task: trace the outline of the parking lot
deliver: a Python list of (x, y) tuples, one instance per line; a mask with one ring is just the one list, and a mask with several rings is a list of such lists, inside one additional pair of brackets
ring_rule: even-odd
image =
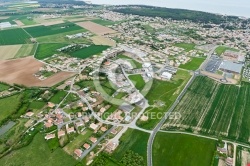
[(216, 71), (217, 71), (219, 67), (222, 62), (222, 59), (217, 56), (213, 55), (212, 55), (207, 64), (205, 68), (205, 69), (207, 72), (216, 73)]

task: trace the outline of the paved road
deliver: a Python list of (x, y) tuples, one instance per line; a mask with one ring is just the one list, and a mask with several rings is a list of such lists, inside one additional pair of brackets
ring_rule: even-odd
[(92, 144), (92, 145), (89, 149), (84, 151), (81, 156), (80, 159), (84, 159), (82, 158), (86, 157), (86, 155), (94, 149), (107, 135), (111, 132), (114, 127), (115, 129), (115, 126), (113, 126), (108, 130), (98, 139), (96, 143)]
[(197, 76), (195, 72), (189, 81), (186, 85), (185, 87), (177, 98), (173, 105), (172, 105), (168, 111), (168, 112), (165, 113), (165, 115), (153, 130), (153, 132), (152, 132), (148, 141), (147, 150), (147, 160), (148, 166), (152, 166), (153, 165), (152, 162), (152, 147), (154, 139), (157, 133), (166, 120), (173, 111), (182, 98), (186, 92), (188, 88), (192, 83), (193, 81), (196, 77)]

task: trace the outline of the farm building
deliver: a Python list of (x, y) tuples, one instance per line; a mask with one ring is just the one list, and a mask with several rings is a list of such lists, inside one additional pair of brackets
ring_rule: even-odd
[(239, 74), (240, 74), (243, 66), (243, 64), (236, 63), (231, 61), (224, 60), (224, 62), (223, 60), (220, 66), (219, 65), (219, 70), (230, 73)]
[(172, 74), (168, 72), (163, 72), (161, 75), (162, 78), (165, 79), (170, 80), (172, 78)]
[(9, 22), (2, 22), (1, 24), (0, 22), (0, 27), (1, 29), (13, 27), (12, 26)]
[(227, 50), (223, 55), (223, 59), (225, 60), (229, 60), (237, 62), (244, 62), (245, 61), (245, 57), (241, 52), (237, 52), (229, 50)]

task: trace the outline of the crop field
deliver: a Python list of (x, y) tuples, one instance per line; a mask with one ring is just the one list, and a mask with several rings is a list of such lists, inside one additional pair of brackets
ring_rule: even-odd
[(22, 95), (15, 95), (13, 96), (8, 97), (1, 99), (0, 100), (0, 111), (1, 115), (0, 118), (0, 122), (4, 121), (3, 120), (7, 118), (14, 113), (17, 109), (20, 103), (20, 98), (21, 100)]
[[(146, 161), (147, 157), (147, 143), (149, 138), (149, 134), (144, 132), (132, 129), (128, 129), (122, 136), (119, 141), (120, 141), (120, 143), (119, 145), (112, 155), (117, 161), (121, 160), (121, 159), (126, 152), (126, 151), (131, 150), (138, 154), (144, 158), (144, 161)], [(146, 166), (146, 163), (145, 164)]]
[(96, 23), (89, 21), (85, 22), (79, 22), (76, 24), (98, 35), (103, 35), (108, 34), (117, 33), (116, 31), (112, 29)]
[(198, 69), (200, 66), (205, 60), (205, 58), (200, 58), (195, 57), (191, 58), (191, 62), (190, 60), (189, 62), (185, 64), (181, 64), (179, 67), (183, 69), (189, 70), (193, 70), (193, 71)]
[(15, 58), (20, 58), (32, 55), (34, 54), (35, 48), (36, 46), (33, 44), (25, 44), (20, 47), (22, 48), (20, 48), (15, 56)]
[(187, 52), (191, 51), (191, 50), (195, 49), (195, 44), (191, 43), (178, 43), (174, 44), (174, 46), (182, 48)]
[(43, 86), (50, 87), (68, 78), (72, 77), (76, 73), (68, 72), (60, 72), (52, 76), (47, 79), (42, 81), (35, 77), (34, 74), (38, 72), (41, 66), (42, 67), (43, 65), (44, 64), (36, 60), (32, 57), (25, 57), (27, 58), (23, 58), (14, 60), (6, 60), (0, 61), (0, 81), (5, 82), (11, 84), (15, 83), (28, 86)]
[(248, 166), (248, 165), (250, 162), (250, 149), (245, 148), (240, 146), (237, 147), (236, 160), (236, 164), (234, 165), (239, 166)]
[(0, 163), (6, 166), (21, 165), (45, 165), (62, 166), (60, 165), (74, 166), (79, 162), (74, 159), (74, 158), (66, 153), (60, 148), (57, 148), (52, 154), (43, 136), (39, 133), (34, 138), (30, 145), (27, 146), (15, 151), (0, 159)]
[(36, 58), (40, 60), (50, 57), (55, 54), (60, 53), (56, 50), (63, 47), (67, 45), (68, 44), (54, 43), (47, 43), (45, 44), (39, 44), (36, 52), (35, 57)]
[(25, 44), (30, 43), (30, 37), (23, 29), (17, 28), (17, 29), (1, 30), (0, 33), (0, 45), (10, 45), (21, 44)]
[(99, 55), (97, 54), (103, 53), (101, 52), (109, 48), (109, 46), (97, 45), (92, 45), (88, 47), (87, 47), (71, 53), (71, 56), (84, 59), (90, 57), (94, 55)]
[[(187, 71), (178, 70), (178, 71), (173, 81), (169, 82), (158, 80), (154, 80), (153, 84), (149, 92), (146, 96), (146, 99), (148, 99), (150, 105), (154, 106), (153, 107), (149, 107), (145, 112), (147, 114), (152, 115), (156, 115), (156, 113), (163, 113), (167, 112), (170, 107), (176, 99), (180, 93), (181, 91), (185, 86), (191, 76), (190, 75)], [(148, 121), (144, 122), (143, 122), (139, 120), (137, 121), (137, 125), (146, 129), (153, 129), (154, 127), (160, 120), (159, 118), (152, 119), (149, 117)]]
[(23, 46), (21, 45), (11, 45), (9, 46), (0, 46), (0, 51), (1, 53), (0, 60), (5, 60), (14, 58), (19, 51), (19, 49)]
[(136, 89), (140, 91), (144, 88), (145, 84), (145, 81), (144, 81), (142, 76), (140, 75), (130, 75), (129, 78), (133, 83), (135, 85)]
[(182, 165), (189, 166), (211, 166), (211, 165), (213, 158), (214, 153), (216, 149), (216, 141), (197, 137), (193, 136), (178, 134), (171, 134), (160, 132), (156, 135), (153, 146), (153, 165), (156, 166), (162, 166), (163, 164), (169, 166), (184, 166)]
[(249, 122), (250, 114), (250, 104), (247, 99), (250, 97), (250, 84), (243, 82), (241, 83), (240, 87), (233, 85), (228, 85), (220, 84), (206, 77), (201, 76), (196, 78), (192, 85), (189, 88), (181, 101), (177, 106), (175, 110), (181, 114), (181, 118), (177, 119), (167, 120), (163, 127), (167, 130), (173, 130), (177, 129), (189, 131), (194, 132), (199, 132), (203, 134), (207, 134), (217, 136), (221, 135), (230, 139), (237, 140), (241, 142), (248, 143), (250, 142), (250, 120)]
[(48, 26), (38, 26), (25, 28), (25, 29), (30, 35), (34, 37), (38, 37), (52, 35), (58, 34), (66, 32), (78, 30), (82, 29), (81, 27), (75, 24), (71, 23), (62, 23), (64, 24), (59, 24)]

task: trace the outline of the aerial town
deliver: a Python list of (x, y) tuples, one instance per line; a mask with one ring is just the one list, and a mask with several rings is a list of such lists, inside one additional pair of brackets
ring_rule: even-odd
[[(69, 3), (47, 2), (41, 0), (15, 3), (0, 2), (0, 10), (7, 12), (0, 14), (0, 109), (3, 115), (0, 119), (0, 165), (31, 165), (36, 161), (38, 166), (47, 165), (131, 166), (160, 166), (164, 163), (175, 166), (192, 161), (186, 165), (223, 166), (250, 166), (250, 111), (247, 97), (250, 97), (250, 40), (249, 29), (241, 27), (250, 27), (249, 19), (239, 18), (218, 24), (211, 22), (197, 22), (187, 19), (182, 20), (160, 16), (149, 16), (142, 11), (155, 10), (142, 6), (95, 6), (89, 2), (73, 1)], [(12, 10), (25, 13), (10, 16)], [(133, 14), (141, 9), (143, 14)]]

